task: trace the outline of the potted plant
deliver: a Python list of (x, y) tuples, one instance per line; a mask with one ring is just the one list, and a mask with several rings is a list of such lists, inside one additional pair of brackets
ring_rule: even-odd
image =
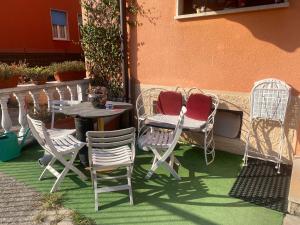
[(55, 80), (57, 81), (64, 82), (62, 81), (80, 80), (85, 78), (86, 74), (85, 66), (84, 62), (80, 61), (64, 61), (66, 62), (59, 63), (55, 63), (51, 65), (51, 68), (54, 73)]
[(106, 107), (107, 95), (107, 91), (106, 87), (100, 86), (96, 86), (94, 87), (90, 87), (88, 97), (89, 101), (92, 103), (95, 108), (104, 108)]
[(0, 89), (8, 88), (12, 88), (17, 86), (19, 80), (19, 76), (21, 76), (17, 73), (20, 72), (16, 69), (19, 67), (15, 66), (9, 65), (5, 63), (1, 63), (0, 66)]
[(45, 67), (39, 67), (35, 66), (37, 67), (26, 68), (25, 73), (25, 77), (31, 81), (33, 83), (37, 85), (41, 85), (46, 83), (48, 78), (48, 76), (49, 78), (52, 74), (49, 68)]

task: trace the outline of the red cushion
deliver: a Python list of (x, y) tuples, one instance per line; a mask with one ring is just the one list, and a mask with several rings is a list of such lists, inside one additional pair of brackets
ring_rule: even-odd
[(182, 101), (182, 97), (181, 93), (172, 91), (161, 91), (158, 97), (157, 108), (157, 113), (159, 113), (167, 115), (179, 115), (182, 107), (183, 102)]
[(212, 99), (210, 96), (202, 95), (204, 94), (194, 93), (196, 94), (191, 94), (188, 99), (186, 104), (187, 110), (186, 116), (187, 116), (193, 119), (200, 120), (207, 120), (211, 112), (212, 106)]

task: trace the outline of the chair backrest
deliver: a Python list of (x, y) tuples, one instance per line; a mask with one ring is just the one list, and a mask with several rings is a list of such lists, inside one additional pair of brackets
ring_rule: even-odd
[(54, 127), (55, 118), (55, 114), (60, 112), (64, 106), (68, 106), (75, 105), (81, 103), (81, 101), (67, 100), (52, 100), (51, 103), (51, 108), (50, 106), (51, 112), (51, 129), (55, 128)]
[(291, 87), (284, 82), (276, 79), (265, 79), (255, 83), (251, 93), (251, 116), (250, 114), (251, 119), (268, 119), (278, 121), (284, 123), (286, 113), (291, 93)]
[(160, 88), (151, 88), (149, 89), (143, 90), (139, 95), (136, 100), (136, 110), (138, 119), (146, 116), (150, 116), (156, 114), (157, 102), (159, 94), (163, 91), (167, 91), (166, 89)]
[(126, 129), (110, 131), (89, 131), (86, 133), (87, 139), (87, 143), (89, 150), (89, 162), (91, 167), (93, 165), (92, 154), (96, 152), (98, 151), (96, 150), (107, 150), (109, 153), (109, 149), (120, 147), (124, 146), (129, 145), (131, 149), (131, 160), (133, 161), (135, 157), (135, 129), (136, 128), (132, 127)]
[(50, 138), (47, 130), (44, 123), (42, 121), (31, 118), (27, 113), (27, 119), (30, 130), (33, 135), (40, 145), (51, 154), (57, 154), (57, 152)]
[(182, 106), (181, 111), (178, 117), (178, 121), (173, 134), (173, 140), (171, 145), (169, 149), (174, 149), (181, 135), (183, 127), (184, 121), (184, 117), (187, 111), (186, 107), (184, 106)]
[(172, 91), (161, 91), (158, 97), (157, 107), (156, 109), (157, 113), (163, 114), (166, 115), (179, 115), (183, 104), (183, 97), (181, 93), (180, 92)]
[[(188, 92), (188, 99), (191, 96), (199, 94), (199, 95), (203, 95), (207, 98), (203, 98), (206, 100), (206, 106), (211, 105), (211, 108), (209, 112), (208, 116), (206, 120), (207, 121), (206, 126), (212, 128), (214, 124), (215, 117), (218, 107), (219, 103), (219, 99), (215, 94), (207, 93), (204, 92), (197, 88), (191, 88)], [(205, 118), (207, 114), (207, 110), (205, 113)], [(209, 98), (211, 99), (211, 104), (210, 102)], [(187, 111), (187, 115), (188, 117), (188, 113)], [(189, 109), (186, 110), (189, 111)], [(188, 100), (187, 101), (188, 104)]]

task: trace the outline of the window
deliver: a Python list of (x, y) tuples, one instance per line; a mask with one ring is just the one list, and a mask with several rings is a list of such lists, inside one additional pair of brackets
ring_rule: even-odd
[(267, 9), (288, 7), (289, 5), (288, 0), (177, 0), (177, 10), (175, 18), (178, 19), (182, 19), (195, 17), (215, 15), (219, 15), (223, 14), (245, 12), (250, 11), (254, 11)]
[(51, 15), (52, 29), (52, 33), (53, 39), (58, 40), (68, 40), (67, 27), (67, 16), (66, 12), (63, 11), (51, 10)]

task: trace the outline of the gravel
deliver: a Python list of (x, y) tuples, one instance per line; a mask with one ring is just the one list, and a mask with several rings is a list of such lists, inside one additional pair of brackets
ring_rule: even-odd
[(21, 225), (30, 225), (34, 224), (34, 219), (39, 211), (41, 205), (40, 202), (40, 195), (34, 190), (27, 187), (23, 184), (8, 176), (0, 172), (0, 224), (2, 225), (6, 224)]

